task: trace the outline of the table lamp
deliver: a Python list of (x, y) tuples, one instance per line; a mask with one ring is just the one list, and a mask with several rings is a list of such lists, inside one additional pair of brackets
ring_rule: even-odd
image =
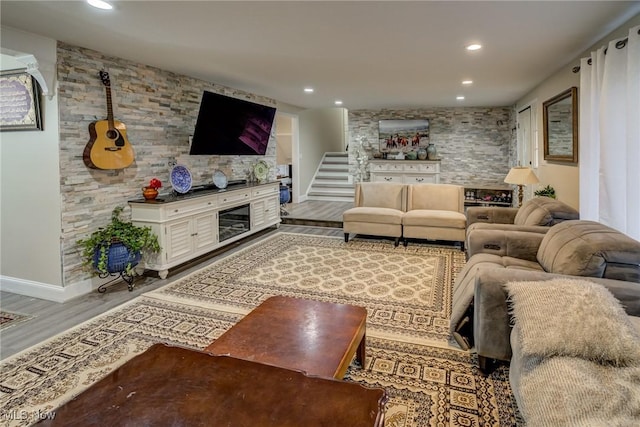
[(508, 174), (504, 180), (505, 183), (518, 185), (519, 189), (518, 194), (518, 207), (522, 206), (523, 194), (523, 185), (538, 183), (539, 180), (531, 168), (523, 166), (515, 166), (517, 167), (512, 167)]

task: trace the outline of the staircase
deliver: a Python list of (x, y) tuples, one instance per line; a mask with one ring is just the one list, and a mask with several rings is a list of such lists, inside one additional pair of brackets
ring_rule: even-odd
[(315, 175), (307, 197), (308, 200), (317, 200), (336, 201), (353, 202), (354, 198), (354, 188), (353, 180), (349, 173), (348, 153), (344, 152), (326, 152), (322, 161)]

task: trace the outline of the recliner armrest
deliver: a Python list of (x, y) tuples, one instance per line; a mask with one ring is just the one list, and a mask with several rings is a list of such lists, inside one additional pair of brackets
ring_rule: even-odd
[(471, 257), (475, 254), (480, 253), (494, 254), (500, 256), (507, 256), (537, 262), (537, 253), (545, 234), (534, 232), (518, 231), (496, 230), (472, 230), (467, 237), (467, 246), (468, 256)]
[[(534, 282), (562, 278), (586, 280), (604, 285), (621, 303), (628, 315), (640, 316), (640, 284), (632, 282), (598, 278), (560, 275), (537, 271), (508, 269), (486, 268), (479, 268), (476, 273), (474, 293), (473, 334), (474, 345), (478, 356), (486, 358), (506, 361), (510, 360), (512, 353), (510, 341), (511, 327), (511, 317), (509, 312), (508, 295), (504, 285), (512, 281), (529, 281)], [(560, 312), (558, 318), (563, 318)]]
[(516, 215), (518, 211), (518, 208), (499, 207), (470, 207), (466, 209), (467, 225), (470, 225), (476, 222), (492, 223), (513, 224)]

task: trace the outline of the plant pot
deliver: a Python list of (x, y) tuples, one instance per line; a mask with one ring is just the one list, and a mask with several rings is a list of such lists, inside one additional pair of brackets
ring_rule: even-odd
[[(141, 253), (139, 252), (132, 253), (122, 242), (113, 242), (108, 249), (106, 267), (106, 271), (109, 273), (119, 273), (127, 270), (128, 265), (131, 269), (138, 264), (141, 259)], [(101, 246), (97, 246), (94, 254), (93, 265), (96, 270), (102, 273), (98, 268), (100, 256), (100, 250)]]
[(143, 187), (142, 189), (143, 193), (143, 197), (147, 200), (154, 200), (158, 195), (158, 190), (152, 187)]

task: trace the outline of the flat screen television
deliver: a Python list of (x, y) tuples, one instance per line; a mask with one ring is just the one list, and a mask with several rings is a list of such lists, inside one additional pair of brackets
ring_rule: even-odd
[(263, 105), (206, 91), (204, 90), (190, 149), (190, 155), (265, 155), (275, 116), (276, 108)]

